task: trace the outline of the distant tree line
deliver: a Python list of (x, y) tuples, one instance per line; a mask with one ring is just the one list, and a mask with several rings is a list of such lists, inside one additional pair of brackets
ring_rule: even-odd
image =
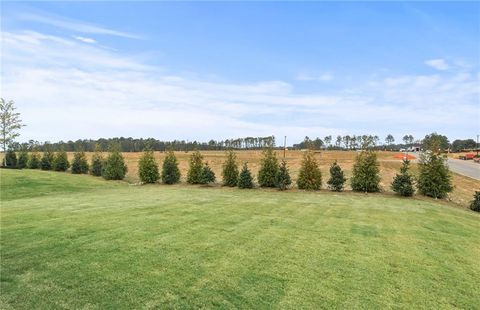
[(24, 150), (31, 151), (35, 150), (43, 152), (44, 150), (73, 152), (80, 150), (88, 152), (93, 152), (98, 144), (99, 151), (107, 151), (112, 144), (119, 146), (121, 152), (139, 152), (148, 147), (153, 151), (165, 151), (169, 150), (178, 151), (209, 150), (244, 149), (262, 149), (268, 147), (275, 147), (275, 136), (268, 136), (266, 137), (250, 137), (220, 140), (209, 140), (208, 142), (188, 141), (182, 140), (162, 141), (152, 138), (145, 139), (141, 138), (124, 137), (92, 139), (80, 139), (75, 141), (43, 142), (32, 140), (22, 143), (14, 142), (9, 145), (11, 149), (17, 151)]
[[(36, 150), (42, 152), (46, 150), (73, 152), (80, 150), (88, 152), (94, 152), (98, 144), (99, 151), (107, 151), (112, 144), (118, 145), (121, 152), (139, 152), (148, 147), (153, 151), (165, 151), (169, 150), (189, 152), (195, 150), (226, 150), (230, 149), (239, 150), (257, 150), (267, 148), (280, 149), (284, 146), (276, 146), (275, 136), (251, 137), (221, 140), (212, 140), (205, 142), (179, 140), (167, 141), (162, 141), (152, 138), (127, 138), (123, 137), (115, 138), (86, 139), (73, 141), (43, 142), (32, 140), (23, 143), (12, 142), (9, 147), (15, 151), (25, 150), (30, 151)], [(432, 149), (432, 143), (436, 143), (437, 148), (443, 150), (450, 150), (455, 152), (467, 150), (473, 150), (478, 146), (473, 139), (457, 140), (450, 143), (447, 137), (436, 133), (432, 133), (419, 140), (415, 140), (412, 135), (406, 135), (402, 138), (403, 143), (395, 143), (394, 137), (390, 134), (385, 137), (385, 143), (381, 143), (381, 139), (376, 135), (339, 135), (334, 138), (330, 135), (323, 138), (317, 137), (313, 139), (306, 136), (302, 142), (294, 144), (290, 149), (337, 150), (358, 150), (367, 149), (396, 151), (413, 147), (419, 147), (423, 149)]]
[(444, 135), (436, 133), (427, 134), (423, 139), (416, 140), (412, 135), (405, 135), (402, 139), (403, 143), (395, 143), (394, 135), (388, 134), (382, 144), (378, 135), (347, 135), (343, 136), (339, 135), (335, 138), (330, 135), (323, 138), (310, 139), (307, 135), (302, 142), (293, 145), (293, 149), (306, 149), (308, 148), (316, 150), (326, 149), (331, 150), (361, 150), (365, 149), (398, 151), (402, 149), (408, 149), (413, 147), (417, 147), (426, 150), (433, 149), (443, 151), (449, 150), (454, 152), (475, 150), (478, 147), (476, 142), (472, 139), (466, 139), (464, 140), (458, 139), (450, 143), (448, 138)]
[(302, 142), (293, 145), (293, 149), (305, 149), (310, 148), (316, 150), (324, 149), (337, 150), (350, 150), (371, 149), (382, 150), (388, 148), (388, 149), (401, 146), (412, 146), (414, 142), (413, 136), (405, 136), (407, 137), (405, 145), (394, 145), (395, 138), (390, 134), (385, 138), (385, 145), (381, 145), (381, 141), (380, 137), (376, 135), (365, 134), (363, 135), (339, 135), (335, 137), (331, 135), (325, 136), (323, 139), (318, 137), (312, 139), (306, 136)]
[(459, 151), (468, 150), (472, 150), (477, 148), (477, 143), (472, 139), (467, 139), (463, 140), (457, 139), (452, 142), (451, 149), (456, 152)]

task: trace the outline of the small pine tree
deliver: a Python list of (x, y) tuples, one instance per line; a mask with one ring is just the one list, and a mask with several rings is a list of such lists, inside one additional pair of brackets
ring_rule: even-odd
[(36, 151), (34, 151), (30, 154), (27, 166), (30, 169), (36, 169), (40, 168), (41, 161), (40, 156), (40, 154)]
[(297, 181), (297, 185), (299, 189), (308, 190), (320, 190), (322, 183), (322, 176), (313, 152), (314, 151), (308, 150), (304, 155), (299, 173), (299, 176)]
[(480, 191), (476, 191), (474, 195), (474, 198), (470, 205), (470, 209), (477, 212), (480, 212)]
[(454, 190), (451, 181), (451, 176), (445, 159), (440, 156), (442, 155), (429, 152), (430, 153), (422, 154), (420, 159), (419, 170), (419, 175), (417, 184), (419, 192), (423, 195), (435, 198), (445, 198), (450, 191)]
[(400, 174), (396, 174), (393, 181), (391, 186), (392, 190), (402, 196), (408, 197), (413, 196), (415, 190), (413, 186), (414, 181), (412, 177), (409, 172), (409, 165), (410, 161), (407, 159), (405, 159), (401, 168), (400, 169)]
[(174, 184), (179, 182), (181, 176), (180, 171), (178, 165), (177, 159), (173, 151), (170, 150), (164, 160), (162, 168), (162, 176), (161, 176), (163, 184)]
[(74, 152), (74, 156), (71, 167), (71, 172), (74, 174), (87, 174), (89, 170), (89, 167), (87, 159), (85, 153), (83, 152), (84, 151)]
[(247, 163), (245, 163), (239, 175), (238, 182), (238, 187), (244, 189), (249, 189), (253, 188), (253, 178), (251, 173), (248, 168)]
[(189, 170), (187, 176), (187, 182), (191, 184), (200, 184), (201, 182), (203, 167), (203, 157), (198, 150), (191, 155), (190, 159), (190, 163)]
[(285, 161), (282, 161), (282, 162), (278, 171), (277, 172), (275, 179), (275, 184), (278, 189), (283, 191), (284, 190), (288, 189), (292, 182), (289, 173), (287, 165)]
[(54, 170), (57, 171), (67, 171), (70, 166), (67, 155), (65, 151), (61, 151), (57, 153), (56, 153), (54, 157), (53, 166)]
[(19, 155), (17, 163), (17, 168), (22, 169), (26, 168), (28, 164), (28, 158), (29, 160), (28, 153), (26, 150), (22, 150)]
[(43, 170), (51, 170), (53, 169), (54, 159), (54, 154), (48, 150), (47, 150), (45, 151), (44, 151), (43, 155), (40, 161), (40, 168)]
[(11, 149), (8, 149), (5, 155), (5, 162), (4, 160), (5, 167), (12, 168), (16, 168), (17, 164), (17, 157), (15, 151)]
[(90, 174), (94, 176), (101, 176), (102, 174), (104, 160), (99, 144), (97, 144), (95, 148), (95, 152), (92, 157), (91, 160), (90, 170)]
[(146, 183), (153, 183), (157, 182), (160, 178), (159, 168), (154, 156), (152, 149), (145, 149), (143, 154), (139, 161), (138, 168), (138, 172), (141, 182)]
[(354, 191), (365, 192), (376, 192), (380, 191), (380, 186), (379, 165), (377, 161), (377, 157), (376, 153), (370, 150), (366, 150), (357, 155), (353, 169), (353, 175), (351, 181), (351, 186)]
[(118, 146), (112, 146), (111, 151), (104, 163), (102, 171), (102, 176), (107, 180), (120, 180), (124, 179), (127, 171), (127, 167), (124, 161), (123, 155), (120, 152)]
[(336, 161), (331, 165), (330, 170), (330, 178), (327, 182), (329, 189), (333, 191), (339, 192), (343, 191), (344, 187), (344, 185), (347, 179), (345, 178), (344, 173), (340, 166), (338, 165)]
[(203, 184), (207, 184), (214, 183), (216, 179), (216, 177), (213, 171), (209, 166), (206, 162), (202, 170), (201, 181), (200, 183)]
[(223, 165), (222, 175), (223, 179), (223, 184), (226, 186), (233, 187), (237, 186), (238, 182), (238, 177), (239, 173), (236, 161), (236, 156), (234, 152), (230, 150), (227, 154), (227, 158), (224, 164)]
[(279, 168), (278, 160), (275, 153), (272, 148), (267, 148), (263, 153), (263, 157), (260, 164), (260, 168), (258, 174), (258, 182), (261, 187), (275, 187), (275, 178)]

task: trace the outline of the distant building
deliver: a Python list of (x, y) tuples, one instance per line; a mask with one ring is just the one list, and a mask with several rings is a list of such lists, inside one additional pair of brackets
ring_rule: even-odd
[(402, 148), (401, 147), (400, 152), (420, 152), (421, 150), (420, 146), (412, 146), (410, 147), (406, 148)]

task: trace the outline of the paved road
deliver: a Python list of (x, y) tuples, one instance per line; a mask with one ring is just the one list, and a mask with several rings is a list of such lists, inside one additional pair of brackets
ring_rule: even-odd
[[(480, 164), (476, 163), (472, 160), (464, 160), (448, 158), (448, 163), (450, 170), (459, 174), (478, 180), (480, 180)], [(416, 157), (416, 159), (412, 161), (418, 164), (418, 158), (420, 157), (420, 153), (407, 153)]]
[(453, 159), (449, 158), (448, 160), (448, 164), (450, 169), (455, 172), (475, 179), (480, 180), (480, 164), (473, 162), (473, 160), (465, 160)]

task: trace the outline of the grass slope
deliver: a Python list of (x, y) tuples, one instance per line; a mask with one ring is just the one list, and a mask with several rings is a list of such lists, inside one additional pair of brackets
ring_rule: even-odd
[(29, 170), (14, 170), (0, 169), (1, 185), (1, 197), (2, 201), (7, 201), (20, 198), (31, 198), (41, 196), (49, 196), (61, 194), (70, 194), (90, 191), (100, 187), (104, 189), (125, 184), (122, 182), (106, 182), (100, 178), (96, 178), (86, 175), (79, 175), (73, 176), (68, 173), (49, 172), (49, 171), (41, 172)]
[(111, 308), (310, 308), (476, 308), (480, 303), (478, 290), (480, 246), (479, 242), (480, 216), (475, 213), (448, 207), (432, 202), (375, 195), (263, 191), (179, 186), (133, 186), (106, 182), (93, 177), (34, 171), (1, 170), (1, 308)]

